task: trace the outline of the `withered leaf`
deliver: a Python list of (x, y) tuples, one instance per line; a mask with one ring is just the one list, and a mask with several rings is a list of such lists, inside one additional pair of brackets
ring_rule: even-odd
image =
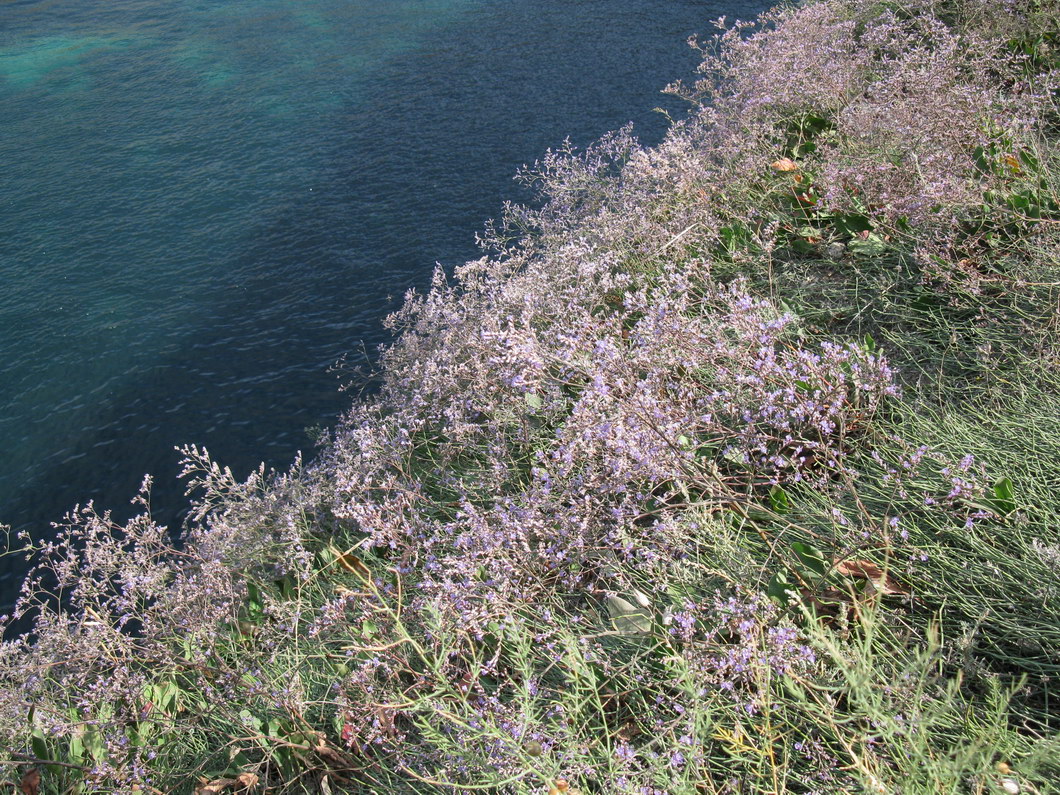
[(335, 556), (335, 560), (338, 565), (346, 571), (357, 575), (363, 579), (370, 579), (371, 573), (366, 564), (353, 554), (340, 552), (332, 546), (330, 550)]
[(241, 791), (248, 791), (258, 784), (259, 778), (255, 773), (245, 772), (234, 778), (221, 778), (202, 785), (194, 790), (194, 795), (218, 795), (229, 789), (235, 788)]
[(227, 789), (233, 784), (237, 782), (237, 779), (218, 779), (196, 788), (193, 795), (217, 795)]
[(340, 565), (348, 571), (355, 574), (364, 579), (371, 579), (371, 574), (370, 569), (357, 557), (350, 555), (343, 555), (338, 560)]
[(904, 596), (910, 593), (894, 578), (889, 573), (885, 573), (877, 564), (867, 560), (846, 560), (837, 564), (835, 570), (838, 574), (868, 580), (877, 592), (887, 595), (897, 595)]
[(36, 768), (30, 768), (22, 778), (20, 787), (23, 795), (37, 795), (40, 787), (41, 777), (39, 770)]
[(838, 614), (841, 607), (849, 602), (849, 596), (844, 592), (834, 588), (828, 588), (815, 592), (802, 588), (800, 594), (804, 601), (810, 606), (821, 616), (834, 616)]
[(350, 769), (353, 763), (349, 757), (326, 744), (322, 738), (318, 738), (318, 743), (314, 749), (319, 758), (327, 763), (334, 769), (341, 770)]
[(770, 167), (779, 172), (789, 172), (797, 170), (798, 166), (794, 161), (786, 157), (773, 162)]
[(397, 734), (395, 719), (398, 715), (398, 711), (394, 706), (386, 704), (378, 704), (373, 707), (380, 728), (386, 735), (392, 737)]

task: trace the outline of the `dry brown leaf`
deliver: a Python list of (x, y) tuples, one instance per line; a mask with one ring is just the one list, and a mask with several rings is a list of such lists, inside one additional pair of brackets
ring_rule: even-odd
[(38, 768), (30, 768), (22, 778), (20, 787), (23, 795), (37, 795), (41, 781), (41, 776)]
[(798, 165), (793, 160), (785, 157), (773, 162), (770, 167), (779, 172), (790, 172), (798, 169)]
[(333, 546), (329, 546), (330, 551), (335, 555), (336, 561), (340, 567), (348, 572), (356, 574), (364, 579), (370, 579), (371, 573), (368, 567), (359, 558), (352, 554), (348, 553), (342, 553)]
[(818, 620), (827, 625), (831, 625), (839, 616), (847, 611), (851, 603), (849, 594), (834, 588), (827, 588), (816, 593), (804, 588), (799, 590), (805, 603), (812, 608)]
[(235, 778), (224, 778), (215, 780), (204, 785), (194, 790), (194, 795), (218, 795), (229, 789), (236, 788), (242, 791), (248, 791), (258, 784), (259, 778), (255, 773), (244, 772)]
[(371, 575), (370, 569), (358, 558), (352, 555), (341, 555), (338, 560), (340, 566), (349, 572), (355, 574), (364, 579), (370, 579)]
[(352, 761), (349, 757), (326, 744), (322, 739), (318, 739), (318, 743), (314, 749), (317, 755), (324, 761), (338, 769), (349, 769), (352, 765)]
[(617, 735), (618, 739), (628, 743), (633, 740), (642, 733), (635, 722), (633, 720), (628, 721), (618, 730)]
[(846, 560), (836, 565), (835, 570), (839, 574), (868, 580), (876, 591), (886, 595), (897, 595), (904, 596), (910, 594), (903, 586), (888, 573), (884, 572), (877, 564), (867, 560)]

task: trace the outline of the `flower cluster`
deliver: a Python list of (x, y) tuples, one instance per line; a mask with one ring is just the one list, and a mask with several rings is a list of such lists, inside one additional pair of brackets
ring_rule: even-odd
[[(592, 780), (598, 792), (684, 792), (720, 778), (709, 766), (712, 743), (734, 761), (776, 753), (765, 706), (785, 681), (828, 674), (804, 624), (761, 594), (789, 539), (765, 536), (774, 519), (830, 549), (799, 548), (804, 583), (851, 602), (871, 590), (853, 578), (873, 569), (885, 595), (886, 573), (867, 559), (836, 573), (844, 555), (889, 556), (929, 514), (968, 532), (1014, 507), (1010, 489), (988, 495), (984, 472), (972, 457), (956, 464), (890, 436), (886, 409), (900, 400), (901, 373), (869, 340), (844, 336), (797, 315), (762, 274), (797, 257), (792, 238), (815, 246), (831, 233), (842, 251), (868, 239), (947, 257), (951, 241), (990, 188), (1023, 167), (982, 168), (981, 160), (1034, 125), (1036, 91), (995, 31), (943, 21), (941, 0), (909, 0), (900, 11), (869, 0), (823, 0), (769, 12), (755, 24), (736, 24), (705, 48), (701, 81), (681, 92), (699, 104), (657, 147), (645, 150), (625, 128), (580, 153), (566, 146), (521, 176), (541, 194), (535, 208), (511, 206), (482, 238), (486, 255), (434, 280), (387, 321), (397, 338), (380, 356), (380, 390), (351, 407), (311, 465), (240, 481), (196, 447), (184, 448), (185, 474), (195, 498), (181, 542), (151, 520), (145, 483), (142, 516), (122, 525), (89, 506), (75, 511), (39, 555), (16, 612), (33, 630), (0, 647), (0, 744), (31, 760), (37, 747), (70, 749), (67, 766), (100, 788), (148, 787), (152, 754), (178, 753), (162, 736), (210, 737), (218, 724), (240, 728), (230, 759), (253, 759), (262, 775), (297, 777), (313, 764), (476, 786), (486, 778), (518, 792), (523, 778)], [(824, 774), (843, 749), (807, 735), (788, 757), (800, 787), (845, 786)], [(964, 0), (959, 20), (982, 17), (983, 1)], [(732, 560), (702, 564), (703, 547), (732, 552)], [(728, 734), (708, 719), (708, 708), (733, 717)], [(1057, 557), (1046, 539), (1033, 542), (1036, 560)], [(754, 729), (768, 754), (747, 744)], [(787, 489), (804, 500), (794, 516)]]

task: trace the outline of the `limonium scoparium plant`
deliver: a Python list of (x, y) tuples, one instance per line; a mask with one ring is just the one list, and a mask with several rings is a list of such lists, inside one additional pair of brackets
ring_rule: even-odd
[[(138, 498), (143, 515), (121, 525), (91, 505), (73, 510), (52, 542), (24, 541), (35, 562), (14, 615), (31, 629), (5, 642), (0, 653), (0, 744), (11, 749), (10, 770), (43, 770), (47, 791), (222, 791), (267, 786), (295, 791), (692, 793), (897, 791), (922, 778), (925, 793), (1000, 785), (995, 759), (1020, 753), (1028, 778), (1047, 755), (1039, 691), (1023, 690), (1024, 730), (1010, 733), (1003, 672), (1060, 672), (1050, 631), (1000, 633), (976, 656), (974, 634), (999, 608), (976, 571), (942, 615), (958, 544), (966, 562), (986, 548), (967, 541), (1038, 524), (974, 454), (913, 438), (913, 400), (930, 374), (903, 345), (889, 314), (905, 290), (932, 306), (959, 306), (990, 288), (983, 241), (1014, 241), (1013, 226), (1053, 212), (1042, 141), (1055, 111), (1056, 74), (1011, 44), (1044, 25), (1039, 2), (1014, 3), (1003, 21), (977, 0), (824, 0), (780, 8), (701, 43), (700, 79), (668, 89), (693, 103), (659, 146), (645, 149), (625, 127), (579, 153), (567, 144), (519, 175), (540, 194), (534, 207), (512, 206), (482, 234), (484, 256), (434, 280), (388, 320), (396, 339), (379, 357), (379, 390), (359, 400), (324, 441), (313, 463), (241, 481), (194, 445), (182, 449), (192, 508), (181, 539), (150, 519), (149, 480)], [(1008, 583), (1009, 617), (1057, 606), (1060, 594), (1036, 533), (1019, 565), (1033, 567), (1035, 587)], [(858, 306), (850, 314), (828, 304), (836, 284), (855, 284)], [(1046, 344), (1028, 316), (1026, 293), (1018, 344)], [(930, 352), (937, 330), (919, 319), (914, 341)], [(1048, 225), (1020, 227), (1034, 246), (1049, 246)], [(938, 628), (945, 617), (964, 642), (946, 645)], [(869, 324), (885, 333), (880, 343), (859, 331)], [(992, 327), (981, 308), (974, 328)]]

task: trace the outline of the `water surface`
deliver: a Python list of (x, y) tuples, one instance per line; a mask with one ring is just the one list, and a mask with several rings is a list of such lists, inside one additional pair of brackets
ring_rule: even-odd
[[(18, 0), (0, 4), (0, 521), (41, 534), (75, 503), (93, 499), (122, 513), (145, 471), (156, 474), (155, 513), (166, 522), (180, 521), (175, 445), (196, 441), (241, 475), (261, 461), (280, 468), (313, 445), (307, 428), (330, 425), (350, 400), (330, 366), (344, 354), (370, 355), (384, 338), (380, 321), (409, 287), (424, 285), (435, 261), (450, 266), (477, 255), (473, 235), (507, 198), (521, 198), (511, 176), (567, 136), (583, 145), (631, 120), (644, 141), (657, 142), (666, 126), (655, 106), (680, 114), (680, 104), (658, 93), (665, 82), (690, 74), (697, 60), (683, 42), (692, 33), (710, 34), (717, 15), (750, 17), (767, 3), (682, 0), (247, 0), (238, 3), (201, 0)], [(9, 597), (19, 561), (0, 558), (0, 605)]]

